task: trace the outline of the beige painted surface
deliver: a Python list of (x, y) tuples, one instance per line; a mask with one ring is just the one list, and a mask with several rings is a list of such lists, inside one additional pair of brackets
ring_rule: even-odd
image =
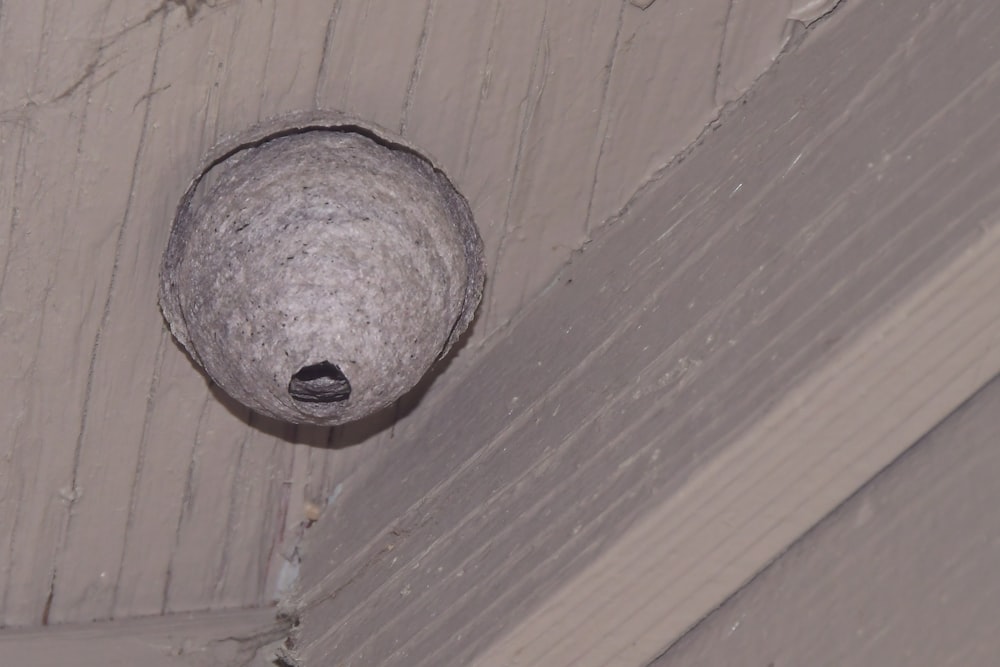
[(995, 379), (907, 453), (824, 520), (765, 571), (656, 660), (650, 667), (725, 667), (805, 665), (905, 665), (909, 667), (986, 667), (996, 664), (1000, 649), (996, 618), (1000, 617), (1000, 513), (1000, 484), (1000, 379)]
[(997, 105), (1000, 101), (1000, 9), (974, 1), (921, 0), (902, 21), (895, 4), (869, 2), (835, 14), (783, 60), (684, 157), (560, 273), (556, 284), (525, 309), (506, 334), (491, 341), (454, 388), (431, 397), (413, 419), (400, 424), (378, 467), (352, 478), (307, 539), (296, 656), (301, 664), (460, 665), (642, 665), (647, 663), (1000, 371), (1000, 208)]
[(1000, 368), (1000, 299), (986, 309), (970, 308), (967, 302), (988, 300), (1000, 287), (1000, 229), (999, 225), (980, 243), (827, 364), (686, 480), (678, 491), (634, 524), (616, 542), (528, 616), (518, 620), (511, 633), (476, 659), (476, 665), (556, 665), (598, 667), (645, 665), (673, 640), (715, 607), (819, 520), (950, 412)]
[[(402, 132), (438, 158), (471, 200), (487, 244), (492, 279), (476, 333), (465, 352), (427, 396), (438, 394), (481, 354), (480, 343), (523, 309), (573, 252), (683, 147), (764, 69), (785, 42), (787, 17), (815, 10), (790, 0), (661, 0), (644, 9), (623, 1), (300, 0), (281, 4), (275, 0), (80, 0), (75, 2), (2, 0), (0, 8), (0, 391), (0, 625), (31, 625), (261, 604), (273, 598), (282, 556), (291, 554), (307, 500), (320, 504), (355, 466), (372, 466), (394, 448), (389, 421), (413, 408), (419, 395), (382, 418), (330, 432), (271, 424), (216, 395), (166, 334), (155, 305), (156, 273), (175, 204), (205, 149), (220, 137), (279, 112), (320, 106), (340, 108)], [(321, 445), (360, 443), (367, 447), (330, 452)]]
[(288, 630), (288, 622), (275, 621), (272, 609), (262, 609), (181, 614), (93, 623), (0, 630), (0, 664), (11, 667), (274, 667), (273, 657), (276, 646), (281, 644)]

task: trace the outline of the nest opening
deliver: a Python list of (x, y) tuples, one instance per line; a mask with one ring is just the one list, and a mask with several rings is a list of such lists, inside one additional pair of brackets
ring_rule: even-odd
[(328, 361), (323, 361), (318, 363), (303, 366), (292, 376), (288, 386), (288, 392), (294, 400), (307, 403), (333, 403), (342, 402), (348, 399), (351, 393), (351, 386), (348, 379), (337, 365)]

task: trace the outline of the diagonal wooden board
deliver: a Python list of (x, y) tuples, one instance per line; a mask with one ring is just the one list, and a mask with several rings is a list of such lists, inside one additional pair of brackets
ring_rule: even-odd
[(206, 150), (218, 140), (272, 116), (316, 108), (341, 110), (400, 132), (437, 159), (471, 202), (488, 250), (491, 280), (475, 333), (429, 392), (442, 392), (478, 355), (482, 341), (502, 330), (609, 217), (768, 67), (787, 39), (781, 29), (799, 1), (670, 0), (642, 10), (622, 0), (414, 0), (81, 0), (71, 3), (0, 0), (0, 396), (0, 626), (58, 624), (271, 603), (290, 562), (306, 508), (322, 503), (337, 485), (401, 441), (420, 391), (373, 418), (334, 429), (295, 428), (254, 415), (214, 390), (167, 333), (157, 305), (158, 268), (177, 203)]
[(480, 664), (485, 665), (643, 665), (1000, 371), (1000, 183), (999, 55), (1000, 9), (973, 2), (920, 0), (903, 17), (886, 3), (865, 3), (834, 17), (794, 55), (784, 61), (696, 147), (580, 256), (502, 338), (486, 349), (468, 378), (424, 407), (422, 420), (404, 433), (404, 442), (367, 479), (346, 481), (341, 504), (318, 525), (304, 563), (300, 637), (293, 657), (303, 664), (360, 663), (398, 665)]
[(1000, 488), (995, 482), (1000, 476), (1000, 380), (998, 376), (809, 532), (763, 572), (661, 655), (650, 667), (774, 665), (925, 665), (933, 667), (995, 664), (1000, 647), (995, 621), (1000, 614), (1000, 579), (995, 575), (1000, 561)]
[(288, 622), (276, 620), (273, 607), (260, 609), (190, 613), (118, 620), (96, 623), (0, 630), (0, 663), (6, 666), (57, 667), (68, 665), (75, 667), (271, 667), (275, 644), (279, 644), (288, 632)]
[(998, 224), (941, 272), (783, 400), (733, 444), (689, 479), (683, 488), (634, 525), (616, 544), (577, 576), (476, 663), (483, 665), (644, 665), (663, 648), (665, 638), (678, 637), (831, 510), (944, 418), (1000, 369), (1000, 228)]

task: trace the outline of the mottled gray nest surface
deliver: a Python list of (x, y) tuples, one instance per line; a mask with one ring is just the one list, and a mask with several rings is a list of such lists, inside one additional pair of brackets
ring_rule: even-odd
[(388, 405), (415, 385), (433, 364), (446, 353), (471, 323), (482, 292), (484, 277), (482, 244), (467, 203), (440, 170), (397, 137), (334, 113), (316, 112), (279, 118), (220, 145), (210, 155), (179, 206), (161, 269), (160, 306), (174, 336), (225, 392), (255, 411), (288, 422), (333, 425), (357, 419)]

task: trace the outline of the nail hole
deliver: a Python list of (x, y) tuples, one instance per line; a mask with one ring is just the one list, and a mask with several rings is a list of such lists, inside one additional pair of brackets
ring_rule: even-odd
[(345, 401), (350, 397), (351, 387), (347, 378), (336, 364), (325, 361), (305, 366), (299, 369), (292, 377), (288, 386), (288, 392), (294, 400), (310, 403), (331, 403)]

